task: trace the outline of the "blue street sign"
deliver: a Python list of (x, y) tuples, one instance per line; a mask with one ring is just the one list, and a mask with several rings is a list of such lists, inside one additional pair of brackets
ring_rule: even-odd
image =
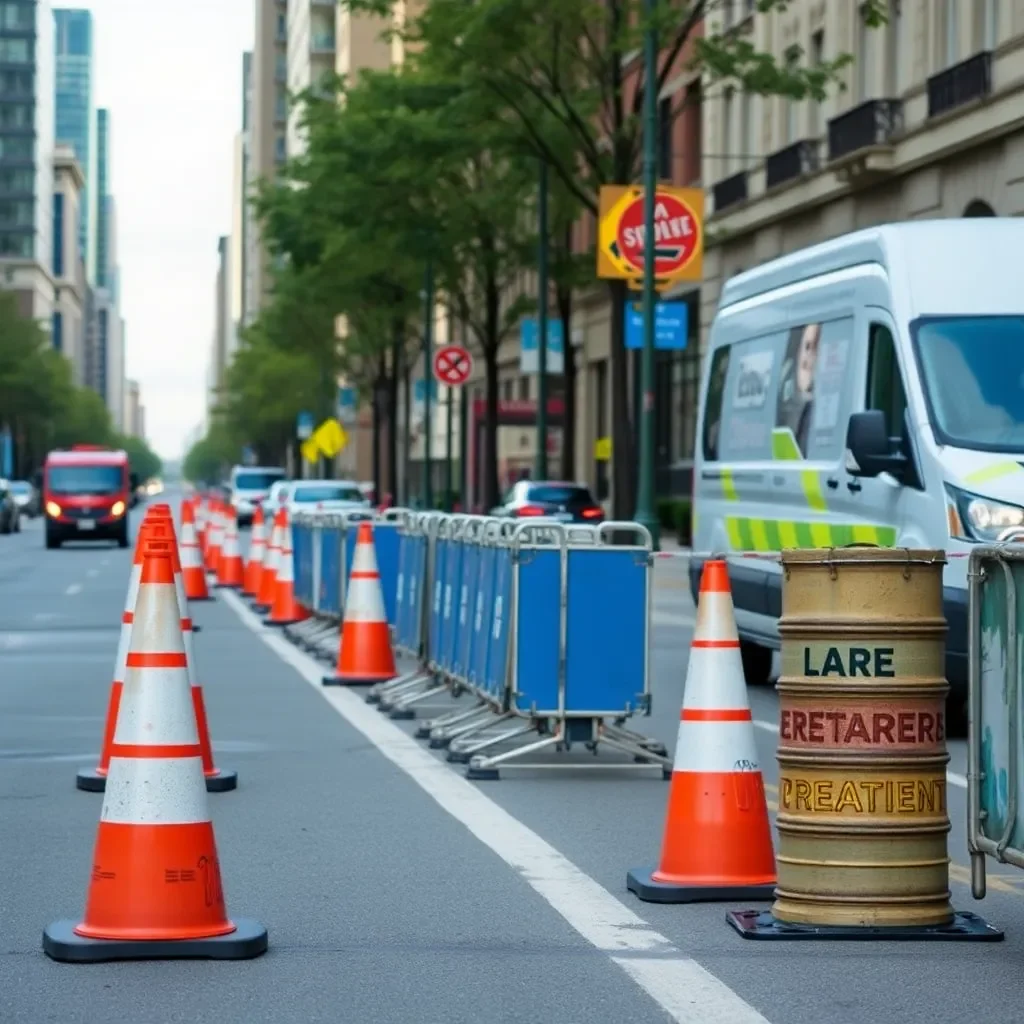
[[(524, 374), (535, 374), (539, 372), (539, 350), (538, 323), (536, 318), (527, 318), (520, 321), (520, 372)], [(564, 370), (564, 334), (562, 320), (549, 318), (547, 335), (546, 368), (548, 374), (562, 374)]]
[(296, 429), (297, 437), (301, 440), (306, 440), (312, 435), (314, 427), (314, 419), (312, 414), (308, 412), (299, 412), (297, 419), (297, 425)]
[[(426, 381), (422, 378), (414, 380), (414, 389), (413, 394), (414, 402), (420, 404), (425, 403), (427, 394), (426, 387)], [(436, 379), (431, 377), (429, 381), (430, 385), (430, 395), (431, 401), (436, 401), (438, 397), (438, 383)]]
[[(662, 350), (683, 350), (687, 347), (688, 335), (688, 305), (684, 302), (656, 302), (655, 307), (655, 348)], [(625, 348), (638, 350), (643, 348), (643, 314), (641, 305), (627, 304), (625, 312)]]
[(13, 475), (13, 443), (11, 434), (9, 428), (5, 428), (0, 438), (0, 449), (2, 449), (2, 457), (0, 457), (0, 474), (3, 478), (8, 479)]
[(353, 387), (341, 384), (338, 389), (337, 403), (339, 420), (344, 423), (351, 423), (355, 421), (356, 417), (358, 402), (357, 390)]

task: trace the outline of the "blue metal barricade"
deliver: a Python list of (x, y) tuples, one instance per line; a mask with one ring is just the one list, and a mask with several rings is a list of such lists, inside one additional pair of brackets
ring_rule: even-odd
[(484, 690), (489, 699), (498, 704), (504, 699), (508, 682), (508, 674), (511, 628), (513, 619), (512, 598), (513, 568), (510, 524), (502, 524), (502, 537), (494, 552), (493, 600), (490, 625), (491, 633), (487, 651), (484, 678)]
[(400, 529), (398, 553), (398, 561), (395, 591), (396, 620), (395, 625), (395, 642), (400, 651), (407, 654), (413, 653), (413, 622), (414, 608), (409, 599), (406, 581), (414, 555), (416, 520), (416, 514), (408, 516)]
[(320, 610), (327, 616), (341, 620), (343, 605), (342, 580), (343, 576), (342, 559), (342, 524), (338, 517), (329, 516), (322, 530), (320, 550)]
[(451, 674), (456, 681), (464, 684), (469, 682), (468, 677), (473, 631), (472, 627), (482, 545), (483, 532), (485, 524), (484, 520), (475, 518), (467, 521), (462, 536), (462, 558), (460, 575), (458, 581), (458, 596), (455, 620), (455, 640)]
[(449, 679), (454, 677), (458, 636), (457, 624), (465, 550), (464, 535), (467, 525), (471, 521), (469, 516), (452, 516), (451, 520), (444, 577), (441, 642), (437, 660), (437, 670)]
[(309, 517), (299, 513), (294, 519), (291, 525), (295, 599), (308, 610), (313, 610), (315, 599), (315, 592), (313, 576), (314, 554), (313, 543), (313, 520)]
[(380, 574), (386, 615), (389, 625), (394, 629), (397, 625), (397, 582), (399, 574), (400, 549), (403, 523), (410, 514), (410, 510), (403, 508), (393, 508), (385, 511), (374, 521), (374, 540), (375, 552)]
[(445, 605), (444, 598), (451, 542), (452, 517), (442, 516), (437, 523), (433, 546), (433, 562), (429, 582), (429, 601), (427, 653), (427, 665), (437, 672), (441, 667), (439, 659), (442, 649), (442, 643)]

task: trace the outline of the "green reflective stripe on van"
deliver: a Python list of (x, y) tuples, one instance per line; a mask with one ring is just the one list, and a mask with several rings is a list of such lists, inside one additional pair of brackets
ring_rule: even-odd
[(832, 524), (821, 522), (750, 519), (742, 517), (726, 517), (726, 527), (731, 549), (739, 551), (777, 551), (789, 548), (838, 547), (859, 543), (888, 547), (895, 546), (896, 530), (891, 527), (869, 524)]
[(721, 476), (723, 495), (726, 500), (733, 501), (738, 501), (739, 497), (735, 485), (731, 468), (721, 470)]
[(964, 483), (975, 484), (981, 484), (1013, 474), (1024, 472), (1024, 468), (1018, 462), (1006, 461), (993, 464), (963, 476)]
[(773, 429), (772, 438), (772, 456), (775, 461), (801, 461), (803, 456), (796, 442), (795, 436), (789, 427)]
[(820, 477), (817, 471), (811, 470), (806, 470), (801, 473), (801, 484), (809, 507), (817, 511), (827, 511), (827, 504), (822, 490)]

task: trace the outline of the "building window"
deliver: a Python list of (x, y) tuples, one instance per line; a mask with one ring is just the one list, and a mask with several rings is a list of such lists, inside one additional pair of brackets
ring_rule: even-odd
[(51, 337), (53, 348), (59, 352), (63, 351), (63, 316), (61, 312), (54, 312), (52, 316)]
[(998, 44), (999, 32), (998, 11), (1001, 0), (981, 0), (980, 7), (981, 24), (978, 36), (980, 44), (978, 48), (983, 51), (993, 51)]
[(0, 136), (0, 157), (9, 160), (31, 161), (33, 156), (33, 139), (29, 136), (22, 136), (6, 137)]
[(286, 55), (282, 53), (276, 54), (275, 69), (276, 80), (283, 82), (287, 80), (287, 60)]
[(782, 98), (781, 101), (784, 108), (784, 131), (785, 133), (784, 144), (788, 145), (796, 142), (799, 138), (799, 119), (800, 103)]
[(730, 176), (733, 166), (732, 124), (734, 95), (733, 88), (727, 88), (724, 92), (722, 112), (722, 152), (721, 157), (724, 162), (724, 177)]
[(753, 138), (753, 121), (751, 112), (752, 96), (744, 91), (740, 96), (740, 155), (741, 167), (746, 169), (753, 163), (755, 154), (755, 146)]
[(18, 234), (8, 234), (0, 233), (0, 256), (27, 258), (31, 258), (33, 253), (32, 236), (26, 233)]
[(0, 105), (0, 128), (27, 128), (32, 126), (32, 117), (33, 107), (29, 104), (20, 103), (18, 104), (6, 104)]
[(25, 39), (6, 39), (0, 38), (0, 62), (18, 64), (27, 64), (31, 62), (31, 52), (29, 40)]
[(958, 56), (958, 10), (959, 0), (937, 0), (938, 6), (938, 16), (936, 20), (937, 66), (939, 70), (951, 66), (957, 62)]
[(22, 4), (9, 2), (0, 5), (0, 29), (13, 30), (30, 30), (34, 28), (33, 14), (34, 16), (33, 4)]
[(284, 135), (278, 134), (275, 139), (275, 159), (280, 163), (286, 161), (286, 143)]
[(520, 400), (526, 401), (530, 399), (530, 378), (524, 375), (519, 377), (518, 384), (518, 396)]
[(53, 273), (59, 277), (64, 275), (64, 195), (56, 192), (53, 197)]
[(286, 15), (282, 12), (278, 12), (276, 18), (276, 31), (278, 41), (286, 41), (287, 37), (287, 24)]
[[(810, 66), (815, 67), (820, 66), (825, 61), (825, 34), (822, 28), (812, 34), (810, 42)], [(822, 104), (818, 101), (811, 99), (808, 104), (809, 122), (809, 138), (816, 139), (822, 134)]]
[(0, 225), (11, 228), (31, 227), (33, 223), (33, 203), (28, 200), (0, 200)]
[(858, 22), (858, 51), (856, 56), (858, 77), (858, 99), (863, 102), (874, 97), (874, 92), (876, 88), (875, 79), (874, 47), (875, 43), (875, 30), (867, 24), (862, 11), (858, 10), (857, 14)]
[(892, 0), (889, 13), (889, 19), (886, 29), (886, 60), (885, 64), (886, 82), (886, 91), (889, 97), (901, 95), (906, 86), (906, 70), (905, 65), (909, 63), (900, 59), (905, 50), (905, 23), (902, 0)]
[(673, 178), (673, 110), (671, 97), (660, 100), (659, 107), (659, 115), (658, 138), (659, 147), (658, 158), (658, 175), (661, 180), (671, 182)]

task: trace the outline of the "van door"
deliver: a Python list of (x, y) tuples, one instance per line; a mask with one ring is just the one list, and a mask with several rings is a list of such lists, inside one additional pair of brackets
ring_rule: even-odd
[[(885, 547), (900, 546), (923, 547), (931, 546), (926, 540), (929, 506), (928, 495), (919, 488), (899, 482), (886, 473), (874, 478), (855, 477), (847, 472), (844, 461), (841, 483), (836, 495), (836, 503), (844, 515), (861, 524), (855, 540)], [(907, 408), (906, 372), (901, 363), (895, 323), (888, 311), (880, 307), (866, 307), (858, 325), (858, 331), (866, 341), (866, 357), (855, 372), (856, 402), (851, 411), (878, 410), (884, 412), (889, 436), (898, 438), (903, 432)], [(920, 469), (920, 457), (915, 454)]]

